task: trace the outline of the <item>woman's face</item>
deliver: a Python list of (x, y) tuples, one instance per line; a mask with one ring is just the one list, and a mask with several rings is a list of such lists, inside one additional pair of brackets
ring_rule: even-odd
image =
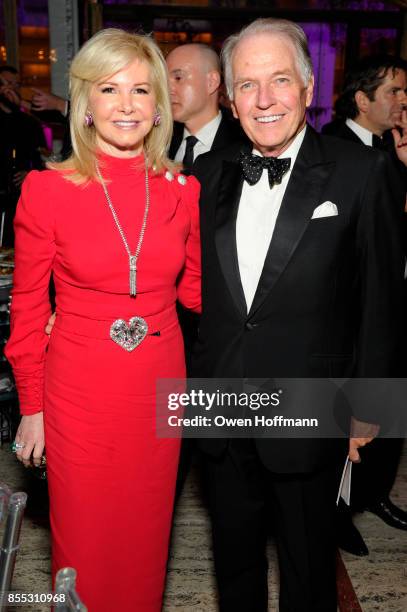
[(96, 143), (102, 151), (115, 157), (131, 157), (141, 154), (145, 137), (153, 127), (154, 116), (156, 108), (156, 100), (151, 81), (149, 67), (145, 61), (135, 60), (124, 69), (92, 85), (88, 105), (88, 111), (92, 114), (96, 135)]

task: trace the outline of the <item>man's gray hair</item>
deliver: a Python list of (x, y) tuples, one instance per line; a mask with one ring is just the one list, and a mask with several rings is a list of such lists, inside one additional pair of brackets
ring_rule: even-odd
[(233, 72), (232, 68), (233, 60), (233, 56), (237, 46), (243, 39), (260, 34), (269, 34), (283, 36), (289, 39), (295, 48), (297, 66), (305, 86), (309, 84), (313, 74), (313, 68), (306, 35), (304, 31), (300, 26), (289, 20), (269, 18), (259, 18), (244, 28), (239, 32), (227, 38), (222, 49), (221, 56), (223, 67), (225, 83), (229, 98), (233, 101)]

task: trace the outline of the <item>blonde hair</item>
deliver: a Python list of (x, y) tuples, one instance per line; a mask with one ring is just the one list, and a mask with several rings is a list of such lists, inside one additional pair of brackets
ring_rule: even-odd
[(93, 84), (122, 70), (135, 60), (143, 61), (149, 66), (151, 83), (155, 95), (157, 110), (161, 117), (160, 125), (151, 129), (144, 141), (144, 150), (149, 166), (158, 172), (166, 168), (175, 168), (174, 164), (167, 157), (167, 150), (171, 139), (173, 123), (169, 95), (166, 63), (160, 50), (150, 36), (129, 33), (117, 28), (108, 28), (100, 31), (85, 43), (74, 58), (70, 70), (70, 87), (71, 97), (70, 120), (70, 129), (73, 152), (67, 160), (59, 163), (49, 163), (48, 167), (64, 172), (65, 178), (77, 184), (96, 178), (95, 159), (97, 149), (95, 126), (86, 127), (85, 120), (91, 89)]

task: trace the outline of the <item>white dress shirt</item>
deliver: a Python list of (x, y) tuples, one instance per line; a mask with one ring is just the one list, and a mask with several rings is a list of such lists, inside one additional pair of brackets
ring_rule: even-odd
[[(210, 151), (218, 129), (222, 118), (221, 112), (219, 111), (218, 115), (212, 120), (204, 126), (194, 135), (198, 140), (193, 149), (193, 161), (200, 155)], [(186, 138), (192, 134), (184, 127), (183, 139), (179, 148), (175, 156), (175, 161), (182, 162), (185, 154), (186, 142)]]
[[(238, 260), (240, 275), (248, 312), (251, 307), (260, 278), (284, 194), (294, 165), (306, 131), (306, 126), (283, 153), (278, 158), (291, 158), (291, 163), (289, 171), (284, 176), (280, 185), (275, 185), (270, 190), (268, 178), (268, 171), (264, 170), (258, 183), (251, 186), (244, 180), (236, 224), (236, 236)], [(253, 154), (262, 156), (258, 151), (253, 150)]]
[(348, 118), (346, 121), (346, 125), (359, 137), (364, 144), (371, 147), (373, 143), (373, 133), (367, 129), (361, 126), (353, 120)]

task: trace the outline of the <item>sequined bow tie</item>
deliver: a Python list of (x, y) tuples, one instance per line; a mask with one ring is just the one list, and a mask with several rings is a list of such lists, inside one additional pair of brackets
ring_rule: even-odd
[(285, 173), (289, 170), (291, 162), (291, 158), (285, 158), (281, 159), (274, 157), (262, 157), (260, 156), (242, 152), (240, 155), (239, 162), (241, 166), (245, 180), (251, 185), (256, 184), (260, 179), (264, 168), (267, 169), (270, 189), (276, 184), (280, 184)]

